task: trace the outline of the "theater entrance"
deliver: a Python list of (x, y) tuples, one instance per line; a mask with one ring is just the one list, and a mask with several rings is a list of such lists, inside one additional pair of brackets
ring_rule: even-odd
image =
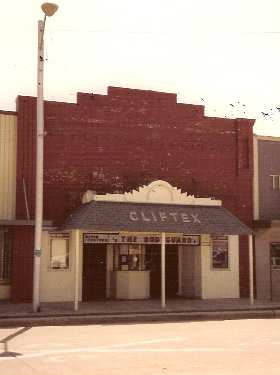
[[(146, 245), (146, 269), (150, 271), (150, 298), (161, 298), (161, 246), (156, 244)], [(178, 245), (166, 245), (165, 251), (166, 257), (165, 261), (166, 285), (166, 297), (173, 298), (177, 296), (178, 292)]]

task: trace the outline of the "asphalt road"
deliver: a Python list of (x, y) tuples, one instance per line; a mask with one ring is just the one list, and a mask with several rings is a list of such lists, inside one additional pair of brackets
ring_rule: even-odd
[(0, 329), (0, 375), (29, 375), (33, 374), (48, 375), (79, 375), (152, 374), (181, 374), (226, 375), (230, 374), (241, 375), (261, 375), (280, 374), (280, 319), (273, 319), (244, 320), (173, 323), (73, 326)]

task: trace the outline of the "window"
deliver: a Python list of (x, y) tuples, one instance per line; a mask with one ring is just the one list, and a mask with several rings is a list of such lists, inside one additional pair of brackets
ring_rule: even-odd
[(114, 245), (114, 270), (130, 271), (132, 270), (136, 271), (140, 271), (145, 270), (145, 251), (143, 245), (127, 244), (121, 244), (119, 245)]
[(270, 244), (270, 259), (271, 269), (280, 269), (280, 242), (274, 242)]
[(4, 283), (9, 282), (10, 277), (11, 261), (10, 243), (8, 237), (8, 232), (4, 230), (0, 230), (0, 283)]
[(50, 247), (50, 268), (53, 269), (69, 269), (69, 235), (67, 234), (62, 233), (58, 233), (56, 234), (51, 234)]
[(228, 244), (228, 237), (226, 236), (213, 236), (212, 239), (212, 268), (215, 269), (228, 269), (229, 267)]

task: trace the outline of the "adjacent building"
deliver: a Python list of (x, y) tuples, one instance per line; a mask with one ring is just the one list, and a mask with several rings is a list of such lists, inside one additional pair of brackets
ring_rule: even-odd
[(254, 210), (255, 250), (256, 272), (256, 285), (257, 297), (260, 299), (280, 300), (280, 138), (274, 137), (254, 136)]
[(10, 234), (5, 224), (15, 221), (16, 193), (16, 166), (17, 144), (17, 117), (15, 112), (0, 111), (0, 223), (0, 299), (6, 299), (10, 297), (11, 292), (10, 288), (11, 282), (11, 265), (12, 261), (11, 254), (11, 246), (10, 235), (12, 230), (10, 227)]

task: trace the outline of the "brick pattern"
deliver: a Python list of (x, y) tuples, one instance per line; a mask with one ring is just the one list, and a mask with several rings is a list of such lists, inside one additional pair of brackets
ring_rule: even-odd
[[(98, 194), (124, 192), (159, 179), (165, 180), (189, 193), (204, 197), (212, 196), (223, 201), (223, 205), (249, 226), (252, 222), (252, 132), (253, 120), (216, 118), (204, 117), (204, 106), (177, 103), (176, 94), (108, 87), (108, 95), (97, 95), (78, 92), (77, 104), (69, 103), (45, 102), (45, 151), (44, 182), (44, 219), (50, 219), (60, 224), (68, 213), (81, 204), (81, 194), (88, 189), (95, 190)], [(36, 98), (19, 96), (17, 103), (18, 125), (17, 203), (17, 218), (26, 218), (26, 211), (23, 197), (22, 178), (26, 180), (28, 201), (32, 218), (34, 210)], [(247, 245), (241, 245), (241, 251), (244, 262), (240, 278), (245, 295), (248, 291), (248, 268), (245, 261), (248, 250)]]

